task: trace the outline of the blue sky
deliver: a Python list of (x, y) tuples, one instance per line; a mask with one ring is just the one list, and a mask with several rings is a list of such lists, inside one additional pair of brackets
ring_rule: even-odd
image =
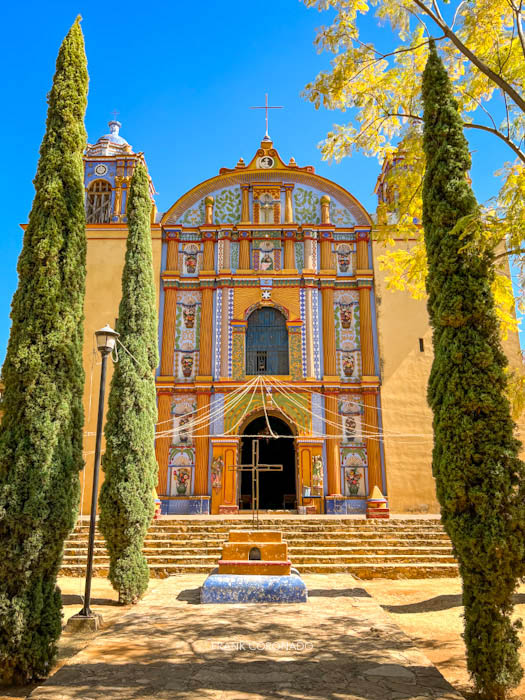
[[(343, 114), (316, 109), (300, 95), (306, 83), (329, 64), (329, 54), (317, 54), (313, 44), (316, 27), (329, 22), (329, 14), (307, 9), (299, 0), (244, 0), (185, 2), (174, 0), (149, 4), (130, 0), (126, 3), (28, 1), (23, 4), (8, 3), (1, 13), (3, 59), (0, 72), (5, 104), (0, 116), (4, 156), (1, 177), (3, 228), (0, 244), (2, 271), (0, 278), (0, 360), (4, 356), (9, 330), (10, 301), (17, 284), (16, 263), (23, 239), (19, 223), (26, 222), (34, 193), (32, 184), (45, 123), (46, 94), (50, 87), (58, 48), (78, 12), (82, 15), (90, 79), (86, 125), (90, 143), (107, 131), (107, 122), (115, 108), (123, 125), (121, 133), (137, 151), (144, 151), (158, 194), (157, 205), (162, 212), (195, 184), (218, 173), (219, 167), (233, 167), (240, 156), (250, 159), (264, 134), (264, 111), (248, 109), (264, 103), (264, 94), (268, 91), (271, 104), (285, 106), (270, 113), (270, 135), (285, 161), (293, 155), (299, 165), (313, 165), (320, 174), (342, 184), (372, 212), (375, 208), (373, 189), (380, 166), (376, 160), (357, 156), (332, 165), (322, 161), (317, 146), (334, 123), (345, 121)], [(499, 182), (492, 174), (510, 154), (493, 137), (468, 133), (473, 155), (472, 181), (480, 202), (496, 194)], [(369, 23), (369, 38), (378, 39), (376, 26)]]

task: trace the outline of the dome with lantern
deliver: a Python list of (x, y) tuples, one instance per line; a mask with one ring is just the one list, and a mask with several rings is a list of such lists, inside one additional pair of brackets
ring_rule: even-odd
[(121, 123), (116, 120), (111, 120), (108, 124), (110, 131), (99, 138), (94, 145), (88, 144), (86, 151), (86, 155), (91, 156), (101, 156), (116, 155), (133, 152), (132, 146), (119, 134)]

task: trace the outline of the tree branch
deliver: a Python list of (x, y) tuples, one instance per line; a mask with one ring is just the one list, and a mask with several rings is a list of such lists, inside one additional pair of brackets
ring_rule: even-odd
[[(525, 152), (521, 151), (517, 145), (503, 133), (497, 129), (480, 124), (463, 122), (463, 127), (466, 128), (481, 130), (493, 134), (502, 140), (511, 148), (521, 161), (525, 163)], [(388, 113), (383, 116), (386, 117), (393, 117), (409, 119), (421, 122), (424, 120), (421, 116), (404, 113)]]
[(513, 249), (508, 251), (504, 251), (504, 252), (494, 256), (495, 261), (496, 260), (505, 257), (513, 255), (518, 255), (525, 254), (525, 249), (521, 249), (519, 248), (517, 249)]
[(434, 22), (438, 25), (448, 39), (484, 74), (493, 82), (525, 113), (525, 99), (505, 80), (487, 65), (467, 47), (443, 19), (437, 7), (438, 15), (434, 12), (421, 0), (412, 0), (420, 10), (432, 18)]

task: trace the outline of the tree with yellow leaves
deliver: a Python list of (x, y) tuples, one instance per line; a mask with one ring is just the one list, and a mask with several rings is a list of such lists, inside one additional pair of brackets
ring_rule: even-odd
[[(487, 203), (483, 213), (482, 243), (498, 250), (498, 255), (513, 256), (525, 291), (525, 147), (523, 142), (525, 127), (525, 31), (523, 27), (522, 0), (456, 0), (442, 4), (437, 0), (303, 0), (307, 6), (334, 12), (332, 24), (319, 29), (315, 42), (318, 48), (335, 54), (330, 71), (321, 73), (306, 88), (306, 96), (317, 106), (344, 111), (353, 109), (350, 123), (335, 126), (322, 144), (323, 158), (338, 160), (355, 152), (377, 157), (385, 164), (386, 184), (396, 195), (391, 207), (384, 204), (378, 207), (379, 239), (388, 246), (380, 262), (389, 272), (388, 282), (392, 288), (405, 289), (415, 296), (423, 296), (426, 272), (426, 257), (421, 228), (421, 188), (425, 162), (422, 146), (422, 107), (420, 93), (421, 77), (428, 55), (429, 37), (434, 35), (452, 83), (465, 130), (478, 130), (506, 145), (512, 162), (503, 163), (498, 173), (504, 180), (496, 201)], [(516, 326), (512, 289), (505, 265), (493, 284), (503, 334)], [(392, 247), (394, 230), (396, 237), (416, 238), (416, 244), (408, 251)], [(369, 37), (372, 14), (382, 30), (373, 32), (374, 42)]]

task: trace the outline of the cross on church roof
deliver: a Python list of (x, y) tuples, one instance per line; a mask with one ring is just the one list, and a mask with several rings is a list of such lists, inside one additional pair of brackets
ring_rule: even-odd
[(116, 110), (113, 110), (112, 113), (114, 121), (117, 121), (117, 116), (121, 113)]
[(272, 106), (268, 105), (268, 95), (266, 92), (265, 97), (265, 106), (253, 106), (249, 108), (254, 109), (265, 109), (265, 120), (266, 130), (264, 140), (269, 141), (271, 140), (268, 133), (268, 109), (282, 109), (284, 106)]

